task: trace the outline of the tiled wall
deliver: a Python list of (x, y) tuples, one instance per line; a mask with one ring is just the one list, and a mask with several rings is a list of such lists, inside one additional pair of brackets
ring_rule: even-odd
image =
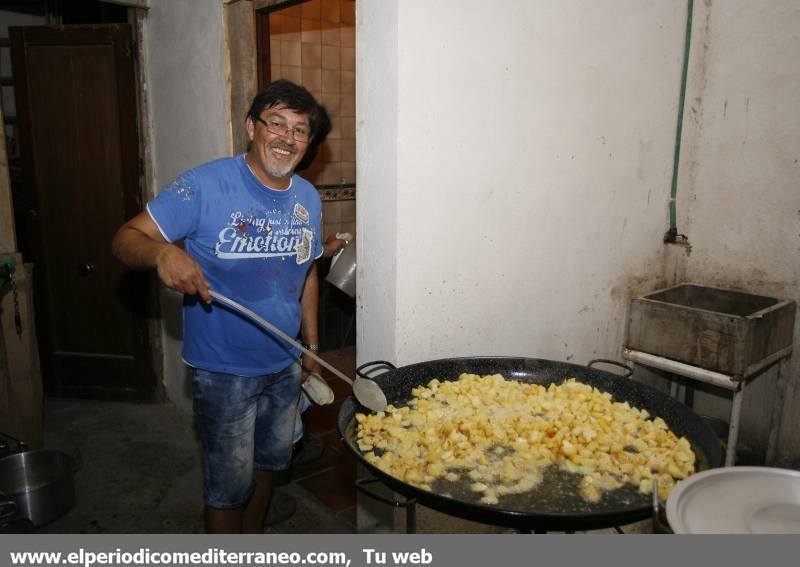
[(326, 236), (332, 234), (339, 232), (347, 232), (355, 236), (356, 199), (323, 201), (323, 231)]
[(301, 174), (317, 185), (355, 184), (355, 2), (351, 0), (311, 0), (304, 3), (270, 13), (270, 51), (272, 80), (284, 78), (303, 85), (326, 107), (331, 118), (333, 129), (320, 149), (314, 162)]
[[(319, 150), (313, 163), (300, 174), (316, 185), (352, 185), (356, 182), (355, 107), (355, 0), (311, 0), (304, 3), (270, 13), (270, 51), (272, 80), (284, 78), (305, 86), (327, 109), (332, 121), (332, 131)], [(355, 233), (355, 204), (354, 193), (351, 189), (348, 193), (338, 196), (327, 190), (323, 196), (323, 231), (326, 236), (338, 232)]]

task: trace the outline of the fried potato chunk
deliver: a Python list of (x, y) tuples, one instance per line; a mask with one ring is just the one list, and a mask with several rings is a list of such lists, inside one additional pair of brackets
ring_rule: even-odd
[(357, 445), (368, 461), (388, 474), (415, 486), (427, 489), (438, 479), (448, 480), (469, 479), (469, 485), (483, 503), (496, 505), (500, 496), (530, 491), (541, 482), (543, 467), (554, 464), (562, 470), (582, 475), (579, 491), (588, 502), (598, 502), (605, 492), (628, 484), (638, 487), (641, 492), (651, 492), (653, 478), (658, 480), (659, 496), (665, 500), (676, 481), (694, 473), (695, 454), (686, 438), (678, 438), (661, 418), (651, 419), (647, 412), (613, 400), (611, 395), (572, 379), (546, 386), (507, 380), (499, 374), (488, 376), (462, 374), (457, 381), (432, 380), (412, 391), (413, 399), (404, 407), (388, 406), (385, 412), (374, 414), (357, 414)]

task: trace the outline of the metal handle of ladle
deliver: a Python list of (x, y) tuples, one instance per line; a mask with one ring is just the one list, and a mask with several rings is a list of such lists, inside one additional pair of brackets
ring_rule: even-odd
[(307, 349), (294, 339), (249, 309), (229, 298), (213, 290), (209, 290), (210, 295), (218, 302), (231, 308), (245, 315), (284, 340), (291, 345), (299, 349), (303, 354), (308, 356), (319, 363), (324, 367), (332, 372), (336, 376), (353, 387), (353, 380), (325, 361), (315, 353)]

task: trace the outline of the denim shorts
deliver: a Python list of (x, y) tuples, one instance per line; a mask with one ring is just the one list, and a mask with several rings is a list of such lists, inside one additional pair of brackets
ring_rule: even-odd
[(204, 487), (204, 503), (212, 508), (227, 509), (239, 507), (247, 502), (255, 486), (255, 470), (272, 471), (287, 469), (291, 460), (294, 430), (302, 379), (301, 366), (296, 361), (284, 370), (268, 375), (248, 377), (217, 373), (193, 369), (193, 404), (198, 432), (203, 453)]

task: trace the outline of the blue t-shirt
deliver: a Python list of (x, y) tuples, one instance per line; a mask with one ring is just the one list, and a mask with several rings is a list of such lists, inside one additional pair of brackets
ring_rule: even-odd
[[(297, 336), (301, 325), (300, 299), (308, 270), (323, 251), (321, 239), (321, 204), (316, 189), (299, 175), (293, 175), (289, 189), (276, 191), (262, 184), (249, 169), (243, 155), (214, 161), (184, 172), (147, 205), (147, 210), (168, 242), (183, 240), (186, 252), (197, 261), (212, 289), (247, 307), (292, 337)], [(196, 296), (185, 295), (183, 308), (184, 330), (183, 358), (189, 365), (210, 371), (247, 376), (261, 375), (281, 370), (298, 358), (298, 351), (257, 324), (217, 303), (206, 305)]]

